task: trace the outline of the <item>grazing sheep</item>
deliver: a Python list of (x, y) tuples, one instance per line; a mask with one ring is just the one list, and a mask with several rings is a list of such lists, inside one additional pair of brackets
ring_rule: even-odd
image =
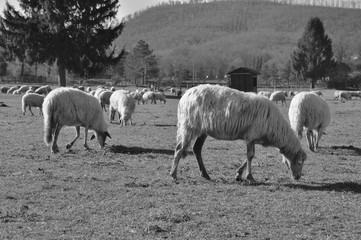
[(14, 95), (20, 95), (21, 94), (18, 88), (17, 90), (13, 91), (12, 95), (13, 94)]
[(114, 93), (113, 91), (105, 90), (106, 91), (101, 91), (98, 97), (98, 100), (102, 108), (106, 113), (106, 105), (109, 105), (110, 103), (110, 98), (113, 93)]
[(295, 96), (295, 92), (294, 91), (290, 91), (288, 95), (291, 97)]
[(324, 131), (330, 123), (331, 116), (329, 107), (325, 100), (316, 94), (312, 92), (301, 92), (292, 99), (288, 113), (291, 127), (298, 136), (300, 138), (302, 138), (302, 132), (305, 127), (306, 133), (308, 146), (311, 151), (316, 151), (320, 140)]
[(155, 97), (155, 93), (152, 91), (146, 91), (145, 93), (144, 91), (143, 98), (146, 104), (148, 104), (148, 100), (152, 101), (150, 102), (152, 103), (156, 103)]
[(9, 94), (14, 94), (12, 93), (20, 88), (17, 86), (12, 86), (14, 87), (10, 87), (7, 92)]
[(99, 96), (101, 92), (106, 91), (106, 89), (101, 87), (98, 87), (95, 91), (94, 96), (97, 100), (98, 99), (99, 102)]
[[(22, 98), (22, 112), (25, 117), (26, 107), (29, 107), (29, 110), (32, 116), (34, 116), (33, 112), (31, 111), (31, 107), (37, 107), (41, 110), (39, 110), (39, 115), (43, 115), (42, 112), (42, 105), (44, 101), (45, 96), (40, 94), (34, 93), (26, 93)], [(28, 91), (30, 91), (29, 89)]]
[[(66, 145), (67, 150), (71, 148), (80, 135), (80, 127), (85, 127), (84, 140), (84, 148), (89, 149), (87, 143), (88, 133), (88, 129), (94, 130), (96, 137), (101, 148), (104, 148), (106, 137), (111, 137), (110, 136), (107, 130), (107, 124), (104, 118), (103, 112), (99, 103), (96, 98), (80, 90), (71, 88), (60, 87), (52, 91), (45, 97), (43, 105), (44, 123), (44, 142), (49, 146), (51, 143), (51, 152), (54, 153), (60, 152), (57, 145), (58, 134), (63, 126), (75, 126), (76, 132), (76, 137), (71, 142)], [(95, 136), (93, 135), (91, 139)]]
[(154, 92), (155, 96), (154, 97), (154, 101), (156, 104), (156, 100), (159, 100), (165, 104), (166, 102), (166, 96), (164, 92), (158, 91), (159, 92)]
[(134, 100), (138, 102), (138, 106), (141, 101), (144, 105), (145, 100), (144, 102), (143, 95), (144, 93), (139, 91), (135, 91), (130, 93), (133, 98), (134, 98)]
[(350, 92), (346, 91), (342, 91), (336, 90), (334, 93), (334, 100), (338, 100), (342, 101), (351, 100), (352, 98), (352, 96)]
[(111, 87), (110, 90), (110, 91), (114, 91), (112, 92), (116, 91), (115, 87)]
[(314, 91), (310, 91), (312, 92), (319, 96), (322, 96), (323, 98), (323, 94), (320, 90), (316, 90)]
[(266, 98), (269, 99), (269, 98), (271, 94), (271, 92), (267, 91), (261, 91), (257, 93), (258, 95)]
[(44, 85), (46, 86), (41, 86), (35, 90), (35, 93), (47, 95), (47, 94), (53, 90), (51, 89), (50, 85)]
[(276, 91), (272, 93), (271, 94), (269, 98), (271, 101), (276, 102), (277, 105), (278, 101), (281, 101), (282, 105), (282, 107), (284, 102), (287, 107), (286, 98), (286, 96), (284, 92), (285, 91)]
[(271, 101), (253, 93), (246, 93), (223, 86), (206, 84), (188, 89), (178, 103), (178, 120), (177, 143), (170, 175), (175, 179), (177, 178), (177, 169), (181, 157), (185, 157), (187, 149), (193, 139), (196, 139), (193, 147), (193, 151), (196, 157), (202, 177), (210, 179), (206, 171), (201, 154), (202, 147), (208, 135), (216, 139), (223, 140), (236, 140), (241, 139), (245, 141), (247, 146), (247, 160), (237, 171), (236, 180), (247, 180), (254, 182), (251, 172), (251, 163), (255, 153), (255, 144), (260, 144), (263, 146), (272, 146), (278, 148), (283, 156), (283, 161), (291, 171), (294, 179), (300, 179), (303, 165), (306, 158), (306, 154), (301, 147), (300, 141), (290, 127), (278, 108)]
[(111, 124), (113, 119), (114, 121), (114, 116), (116, 112), (118, 112), (119, 120), (120, 125), (124, 126), (127, 124), (128, 120), (130, 121), (130, 125), (133, 125), (131, 116), (133, 113), (135, 109), (135, 103), (134, 99), (131, 95), (131, 94), (123, 90), (118, 90), (113, 93), (110, 98), (109, 113), (109, 121)]
[(7, 93), (10, 88), (11, 87), (8, 87), (4, 86), (0, 88), (2, 93)]
[(23, 93), (27, 92), (30, 88), (29, 86), (25, 85), (22, 86), (18, 89), (19, 93)]
[(92, 90), (91, 87), (87, 87), (86, 90), (89, 94)]

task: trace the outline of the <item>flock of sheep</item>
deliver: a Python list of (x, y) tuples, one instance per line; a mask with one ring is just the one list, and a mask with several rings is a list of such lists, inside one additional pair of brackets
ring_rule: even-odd
[[(311, 151), (317, 151), (319, 141), (331, 120), (330, 110), (320, 91), (309, 92), (289, 93), (282, 91), (269, 92), (261, 91), (257, 94), (243, 92), (223, 86), (204, 84), (192, 88), (186, 91), (179, 101), (177, 115), (178, 119), (177, 140), (173, 162), (170, 174), (173, 178), (177, 179), (177, 170), (180, 159), (186, 156), (187, 149), (194, 140), (193, 151), (196, 157), (201, 174), (204, 178), (210, 179), (204, 166), (201, 151), (207, 136), (222, 140), (245, 140), (247, 148), (247, 159), (237, 171), (236, 180), (255, 181), (251, 172), (251, 163), (255, 153), (255, 144), (259, 144), (278, 148), (283, 157), (283, 162), (291, 171), (294, 179), (298, 180), (302, 174), (302, 168), (308, 154), (301, 148), (300, 139), (305, 128), (308, 147)], [(152, 104), (159, 100), (165, 103), (166, 99), (164, 92), (156, 92), (145, 89), (132, 92), (124, 90), (107, 89), (99, 87), (95, 90), (81, 88), (66, 88), (62, 87), (52, 90), (49, 85), (35, 89), (22, 87), (5, 89), (1, 88), (1, 92), (13, 93), (17, 91), (26, 93), (22, 98), (23, 115), (27, 106), (32, 115), (31, 107), (38, 107), (44, 118), (44, 142), (51, 147), (51, 153), (59, 152), (57, 141), (60, 130), (64, 126), (76, 126), (76, 137), (65, 146), (69, 150), (80, 136), (80, 126), (85, 128), (84, 146), (87, 150), (88, 129), (94, 131), (92, 138), (96, 137), (101, 149), (105, 144), (106, 138), (111, 136), (107, 130), (107, 123), (102, 112), (109, 106), (109, 123), (113, 122), (117, 113), (120, 125), (132, 124), (132, 115), (135, 109), (136, 102), (145, 104), (150, 100)], [(276, 104), (279, 100), (285, 105), (287, 95), (293, 96), (288, 112), (289, 122), (284, 118)], [(345, 97), (344, 91), (338, 95), (340, 99)]]

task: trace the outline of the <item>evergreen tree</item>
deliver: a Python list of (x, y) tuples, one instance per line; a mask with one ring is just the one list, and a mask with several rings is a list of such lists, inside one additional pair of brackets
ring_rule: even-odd
[(124, 24), (123, 22), (120, 23), (114, 20), (118, 9), (118, 0), (73, 0), (69, 1), (49, 0), (20, 0), (20, 5), (22, 9), (21, 14), (8, 4), (4, 12), (4, 18), (1, 18), (0, 31), (3, 44), (20, 58), (21, 55), (13, 51), (17, 43), (24, 41), (26, 48), (26, 57), (30, 63), (50, 63), (57, 62), (59, 79), (59, 86), (66, 86), (65, 70), (69, 70), (84, 76), (92, 76), (110, 64), (115, 64), (121, 58), (123, 51), (118, 54), (115, 51), (115, 47), (111, 48), (114, 40), (121, 34)]
[(326, 77), (331, 67), (333, 66), (334, 62), (332, 59), (333, 55), (332, 48), (332, 42), (330, 38), (325, 33), (322, 21), (316, 17), (310, 19), (301, 38), (298, 41), (296, 50), (292, 54), (292, 66), (294, 70), (298, 75), (303, 77), (305, 80), (310, 79), (312, 88), (316, 87), (315, 86), (315, 82), (319, 79)]
[(155, 56), (150, 48), (149, 44), (143, 40), (139, 40), (136, 46), (134, 47), (133, 52), (127, 55), (127, 62), (125, 71), (127, 76), (133, 80), (136, 85), (138, 84), (138, 79), (142, 79), (141, 85), (145, 85), (148, 79), (155, 78), (159, 76), (159, 70), (156, 57)]

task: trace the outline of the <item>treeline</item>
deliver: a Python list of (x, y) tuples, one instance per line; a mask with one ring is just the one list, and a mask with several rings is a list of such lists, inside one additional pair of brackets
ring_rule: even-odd
[[(115, 41), (116, 45), (131, 51), (139, 40), (143, 40), (148, 43), (158, 60), (161, 79), (170, 75), (170, 69), (185, 69), (200, 78), (206, 76), (214, 78), (224, 78), (225, 73), (233, 68), (243, 66), (253, 68), (263, 73), (265, 69), (276, 69), (278, 78), (282, 78), (280, 72), (286, 72), (291, 53), (301, 36), (307, 22), (311, 18), (317, 16), (323, 21), (326, 33), (331, 37), (334, 56), (349, 62), (356, 57), (361, 55), (361, 30), (359, 26), (361, 19), (361, 11), (357, 9), (334, 8), (313, 6), (283, 4), (273, 1), (255, 1), (240, 0), (236, 1), (213, 1), (209, 2), (197, 1), (186, 3), (171, 1), (146, 9), (126, 18), (125, 28), (121, 36)], [(352, 68), (357, 68), (357, 61)], [(263, 74), (265, 79), (267, 74)]]

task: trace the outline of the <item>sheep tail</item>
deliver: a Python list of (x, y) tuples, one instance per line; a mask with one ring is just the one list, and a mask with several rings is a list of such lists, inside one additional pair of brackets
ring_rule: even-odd
[(52, 110), (47, 107), (45, 107), (44, 109), (43, 107), (44, 125), (44, 141), (48, 147), (52, 142), (53, 138), (52, 136), (53, 130), (55, 128), (54, 124), (53, 115), (51, 111)]

